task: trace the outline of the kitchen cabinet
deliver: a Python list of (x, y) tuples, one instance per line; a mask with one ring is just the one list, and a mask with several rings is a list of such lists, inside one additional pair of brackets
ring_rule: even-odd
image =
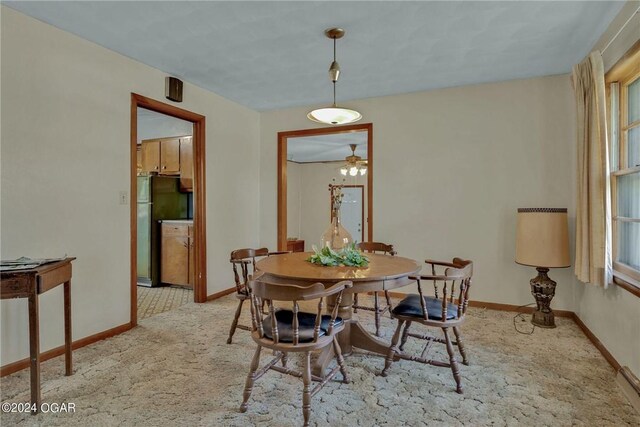
[(161, 282), (167, 284), (179, 285), (193, 288), (194, 281), (194, 272), (193, 227), (190, 221), (162, 221), (161, 228)]
[(195, 283), (195, 258), (194, 241), (195, 237), (193, 233), (193, 225), (189, 225), (188, 228), (189, 245), (188, 248), (188, 283), (190, 287), (193, 287)]
[(163, 139), (144, 140), (141, 144), (141, 155), (142, 171), (149, 173), (157, 173), (161, 175), (176, 175), (180, 174), (180, 138), (161, 138)]
[(171, 139), (164, 139), (160, 141), (160, 174), (171, 175), (175, 175), (180, 173), (180, 138), (173, 138)]
[(160, 141), (154, 140), (148, 141), (143, 141), (141, 145), (141, 158), (142, 170), (145, 172), (154, 172), (158, 173), (160, 168)]
[(193, 192), (193, 144), (192, 137), (180, 138), (180, 183), (181, 191)]
[(143, 169), (142, 164), (142, 149), (141, 145), (137, 145), (136, 154), (136, 164), (137, 174), (139, 174), (141, 173)]

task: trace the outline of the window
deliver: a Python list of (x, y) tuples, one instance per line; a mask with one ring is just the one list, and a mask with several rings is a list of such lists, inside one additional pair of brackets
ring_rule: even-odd
[(640, 58), (640, 46), (636, 45), (607, 75), (608, 89), (610, 105), (609, 138), (610, 142), (612, 211), (614, 274), (617, 279), (640, 287)]

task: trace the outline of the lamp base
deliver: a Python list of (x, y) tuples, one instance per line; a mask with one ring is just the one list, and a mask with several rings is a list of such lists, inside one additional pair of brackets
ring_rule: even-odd
[(538, 275), (534, 278), (530, 280), (531, 292), (535, 299), (536, 300), (537, 308), (532, 317), (531, 323), (538, 327), (547, 328), (555, 328), (554, 314), (550, 307), (551, 301), (555, 294), (556, 282), (550, 279), (547, 274), (550, 268), (537, 267)]

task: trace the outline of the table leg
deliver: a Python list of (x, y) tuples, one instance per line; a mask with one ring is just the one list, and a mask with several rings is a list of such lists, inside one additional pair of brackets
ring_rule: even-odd
[[(337, 338), (343, 355), (348, 355), (352, 353), (352, 346), (350, 338), (350, 325), (353, 315), (353, 293), (343, 293), (338, 312), (338, 316), (343, 319), (345, 326), (344, 330), (338, 334)], [(332, 296), (328, 298), (327, 309), (328, 314), (331, 314), (336, 304), (336, 296)]]
[(32, 408), (31, 414), (38, 414), (41, 403), (40, 384), (40, 359), (39, 336), (39, 324), (38, 301), (38, 297), (35, 292), (28, 297), (29, 315), (30, 358), (30, 372), (31, 394), (31, 405), (35, 404), (35, 408)]
[(335, 356), (333, 348), (333, 345), (328, 345), (321, 350), (312, 366), (312, 374), (316, 376), (324, 378), (327, 372), (328, 365)]
[(72, 375), (73, 371), (72, 366), (72, 334), (71, 311), (71, 295), (70, 288), (71, 284), (70, 280), (64, 283), (64, 321), (65, 343), (65, 375), (68, 376)]

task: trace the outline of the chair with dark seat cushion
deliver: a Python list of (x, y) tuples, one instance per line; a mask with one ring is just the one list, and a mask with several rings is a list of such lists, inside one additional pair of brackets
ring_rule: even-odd
[[(424, 261), (431, 265), (432, 275), (409, 276), (411, 280), (416, 280), (419, 294), (408, 295), (391, 312), (392, 318), (397, 319), (399, 323), (393, 336), (381, 375), (386, 377), (393, 361), (397, 358), (443, 367), (449, 367), (452, 371), (456, 384), (456, 391), (462, 394), (462, 387), (458, 364), (454, 352), (454, 345), (458, 347), (463, 359), (463, 364), (468, 365), (468, 361), (459, 327), (464, 321), (467, 307), (473, 269), (473, 265), (471, 261), (454, 258), (451, 263), (428, 260)], [(439, 360), (427, 359), (427, 354), (430, 347), (433, 342), (445, 344), (449, 358), (448, 363)], [(428, 341), (420, 356), (406, 354), (403, 349), (409, 337)], [(414, 322), (429, 327), (441, 328), (444, 338), (439, 338), (426, 334), (417, 334), (409, 332), (409, 328)], [(431, 281), (434, 285), (435, 296), (424, 296), (422, 286), (422, 281)], [(451, 340), (449, 329), (453, 329), (456, 341)], [(437, 275), (436, 267), (445, 271)], [(399, 346), (400, 337), (402, 331), (402, 338)], [(456, 294), (456, 284), (459, 288)], [(438, 287), (442, 284), (441, 291)]]
[[(422, 306), (419, 295), (412, 294), (403, 299), (392, 311), (393, 315), (398, 316), (414, 317), (423, 318), (423, 313)], [(423, 297), (427, 311), (429, 320), (442, 320), (442, 312), (441, 308), (442, 304), (440, 300), (429, 296)], [(458, 310), (458, 305), (454, 303), (447, 304), (447, 316), (446, 320), (450, 320), (455, 318)]]
[(249, 299), (249, 290), (246, 284), (250, 275), (254, 273), (256, 260), (264, 257), (288, 253), (290, 252), (271, 252), (266, 248), (255, 249), (249, 248), (233, 250), (230, 255), (230, 261), (232, 265), (236, 289), (236, 297), (239, 301), (230, 330), (227, 344), (231, 344), (233, 336), (237, 328), (249, 331), (251, 328), (248, 326), (238, 324), (242, 310), (244, 301)]
[[(358, 309), (370, 311), (374, 312), (375, 327), (376, 331), (375, 332), (376, 336), (380, 336), (380, 319), (385, 312), (392, 309), (391, 299), (387, 290), (384, 291), (386, 303), (382, 308), (380, 305), (378, 291), (374, 292), (374, 306), (372, 307), (361, 305), (357, 293), (354, 294), (353, 312), (356, 313)], [(374, 253), (378, 253), (393, 256), (397, 255), (393, 245), (379, 242), (361, 242), (356, 244), (357, 248), (364, 252)]]
[[(321, 283), (316, 283), (310, 286), (303, 286), (267, 283), (258, 279), (249, 282), (253, 328), (252, 337), (257, 346), (247, 378), (240, 411), (245, 412), (248, 408), (248, 403), (255, 381), (270, 370), (303, 378), (303, 408), (304, 426), (308, 426), (311, 406), (311, 398), (340, 371), (345, 383), (349, 381), (342, 354), (336, 336), (345, 326), (344, 321), (337, 315), (344, 290), (353, 286), (351, 281), (342, 281), (327, 288)], [(311, 376), (310, 356), (312, 352), (319, 351), (332, 344), (337, 364), (325, 377)], [(301, 373), (286, 367), (289, 352), (303, 353), (303, 369)], [(277, 356), (258, 371), (262, 347), (273, 350)], [(311, 301), (317, 300), (317, 311), (313, 313), (299, 311), (298, 301)], [(335, 294), (335, 304), (331, 315), (322, 315), (325, 299)], [(274, 302), (289, 302), (291, 309), (276, 309)], [(268, 313), (263, 313), (262, 308), (264, 302), (268, 308)], [(317, 385), (311, 390), (311, 380), (318, 381)], [(282, 362), (282, 366), (277, 366), (278, 362)]]
[[(289, 343), (293, 342), (293, 311), (289, 310), (278, 310), (275, 314), (280, 342), (285, 342)], [(299, 342), (303, 343), (312, 341), (314, 336), (314, 329), (317, 315), (313, 313), (298, 312), (299, 338)], [(320, 327), (319, 336), (326, 335), (331, 319), (330, 315), (322, 315)], [(273, 339), (271, 321), (271, 315), (264, 318), (264, 334), (268, 339)], [(334, 327), (340, 327), (343, 323), (342, 318), (336, 316)]]

